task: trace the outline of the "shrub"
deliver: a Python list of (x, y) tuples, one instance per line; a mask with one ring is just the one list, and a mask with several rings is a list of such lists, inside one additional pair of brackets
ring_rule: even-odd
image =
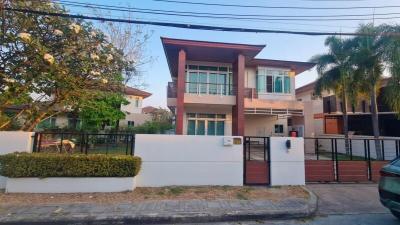
[(49, 177), (132, 177), (136, 176), (140, 169), (141, 163), (141, 158), (134, 156), (111, 156), (98, 154), (88, 155), (69, 155), (61, 154), (39, 153), (10, 153), (12, 154), (0, 155), (0, 175), (11, 178), (28, 177), (38, 177), (42, 178)]

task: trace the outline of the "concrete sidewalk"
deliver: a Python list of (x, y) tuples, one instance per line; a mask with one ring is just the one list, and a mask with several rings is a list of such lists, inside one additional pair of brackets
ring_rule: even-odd
[(349, 214), (359, 214), (366, 213), (370, 214), (379, 213), (390, 213), (389, 210), (382, 206), (379, 200), (378, 185), (370, 183), (371, 184), (311, 184), (307, 185), (308, 189), (318, 196), (318, 215), (326, 215)]
[(176, 201), (170, 200), (145, 202), (141, 203), (111, 205), (89, 204), (67, 204), (47, 205), (25, 206), (0, 206), (0, 223), (3, 224), (104, 224), (128, 224), (171, 223), (188, 222), (192, 223), (201, 222), (234, 221), (242, 220), (277, 219), (303, 218), (311, 216), (315, 213), (317, 205), (317, 198), (314, 194), (310, 193), (310, 199), (284, 199), (277, 202), (261, 200), (212, 200), (214, 201), (200, 200)]

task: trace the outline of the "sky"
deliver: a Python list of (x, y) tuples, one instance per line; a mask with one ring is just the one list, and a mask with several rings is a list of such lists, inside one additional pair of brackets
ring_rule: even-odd
[[(325, 53), (327, 49), (324, 45), (325, 36), (307, 36), (284, 34), (271, 34), (207, 31), (151, 26), (144, 26), (144, 30), (153, 33), (147, 44), (145, 54), (153, 58), (153, 62), (141, 67), (147, 86), (145, 90), (153, 94), (144, 101), (144, 106), (166, 107), (166, 87), (171, 78), (161, 42), (160, 37), (238, 43), (267, 45), (266, 47), (256, 58), (297, 61), (308, 61), (313, 55)], [(150, 0), (74, 0), (74, 2), (99, 4), (127, 7), (195, 12), (270, 15), (306, 16), (319, 15), (367, 14), (398, 13), (398, 15), (376, 15), (375, 18), (386, 17), (400, 17), (400, 8), (387, 8), (338, 10), (316, 10), (282, 9), (249, 8), (209, 6), (162, 2)], [(354, 32), (359, 24), (372, 22), (372, 16), (364, 17), (365, 21), (322, 21), (318, 20), (310, 21), (293, 20), (289, 21), (265, 21), (198, 18), (134, 13), (130, 15), (137, 19), (157, 21), (236, 27), (305, 31), (350, 32)], [(373, 6), (400, 6), (400, 0), (275, 0), (184, 0), (190, 2), (199, 2), (229, 4), (275, 6), (330, 7)], [(318, 73), (313, 69), (296, 76), (296, 88), (300, 87), (315, 80)], [(400, 24), (400, 18), (384, 19), (377, 19), (373, 22), (377, 25), (383, 23), (394, 24)], [(84, 13), (92, 12), (86, 8), (67, 6), (71, 13)], [(127, 13), (105, 11), (104, 14), (114, 17), (126, 17)]]

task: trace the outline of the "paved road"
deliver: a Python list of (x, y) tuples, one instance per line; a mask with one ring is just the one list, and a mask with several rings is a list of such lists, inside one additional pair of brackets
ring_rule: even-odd
[(389, 211), (380, 204), (376, 184), (315, 184), (306, 186), (315, 193), (319, 198), (319, 208), (316, 217), (306, 220), (265, 221), (234, 222), (228, 223), (209, 223), (206, 225), (298, 225), (296, 224), (303, 225), (399, 225), (400, 221), (391, 215)]
[[(312, 219), (308, 220), (291, 220), (269, 221), (257, 221), (243, 222), (221, 223), (207, 223), (207, 225), (399, 225), (400, 223), (399, 221), (389, 214), (384, 213), (382, 214), (362, 214), (342, 215), (338, 215), (318, 216)], [(188, 225), (195, 225), (193, 224), (185, 224)]]

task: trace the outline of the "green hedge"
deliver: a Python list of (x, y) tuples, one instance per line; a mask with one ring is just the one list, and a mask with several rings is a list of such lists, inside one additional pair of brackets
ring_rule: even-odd
[(60, 154), (38, 153), (13, 153), (0, 156), (0, 175), (11, 178), (28, 177), (37, 177), (41, 178), (50, 177), (132, 177), (136, 176), (140, 169), (141, 163), (141, 158), (134, 156), (114, 156), (96, 154), (90, 155), (70, 155)]

